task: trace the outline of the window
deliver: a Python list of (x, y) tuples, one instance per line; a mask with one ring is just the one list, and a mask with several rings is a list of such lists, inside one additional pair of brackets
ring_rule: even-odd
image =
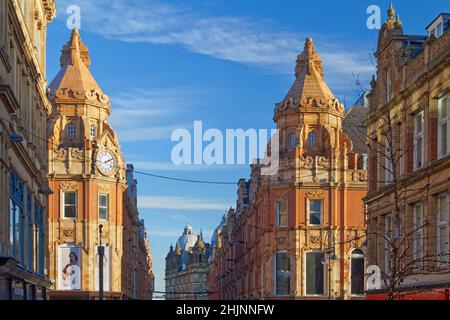
[(363, 251), (359, 249), (352, 250), (351, 257), (351, 295), (364, 295), (364, 282), (365, 256)]
[(443, 193), (438, 195), (437, 200), (437, 250), (438, 258), (437, 256), (438, 263), (438, 267), (447, 267), (449, 259), (449, 214), (448, 197), (448, 193)]
[(392, 74), (390, 69), (389, 68), (386, 72), (386, 101), (388, 104), (391, 100), (392, 96)]
[(424, 157), (424, 136), (423, 132), (424, 122), (424, 112), (422, 111), (420, 112), (414, 116), (414, 170), (420, 169), (423, 165)]
[(43, 207), (35, 201), (35, 260), (35, 271), (39, 274), (44, 275), (44, 238), (45, 234), (43, 222)]
[(277, 226), (279, 227), (283, 227), (287, 226), (288, 220), (288, 216), (287, 207), (285, 202), (276, 202), (276, 206)]
[(105, 194), (99, 194), (99, 201), (98, 205), (99, 211), (99, 219), (102, 220), (106, 220), (108, 219), (109, 203), (109, 195)]
[(76, 129), (75, 124), (71, 123), (67, 125), (67, 136), (68, 140), (72, 140), (71, 141), (76, 139)]
[(296, 140), (295, 133), (293, 132), (291, 133), (290, 134), (290, 149), (295, 149), (296, 145)]
[(424, 235), (423, 207), (422, 203), (416, 203), (413, 207), (413, 229), (413, 254), (414, 264), (417, 268), (421, 268), (423, 265), (423, 233)]
[(393, 162), (394, 158), (391, 155), (391, 149), (388, 141), (386, 138), (386, 143), (385, 152), (386, 156), (385, 157), (385, 185), (391, 184), (393, 181)]
[(309, 200), (309, 225), (321, 225), (322, 223), (322, 200)]
[(317, 142), (317, 136), (316, 132), (312, 131), (314, 132), (310, 132), (308, 136), (308, 140), (307, 143), (309, 148), (314, 148), (316, 146)]
[(77, 193), (75, 192), (64, 192), (63, 195), (63, 218), (70, 219), (76, 219), (77, 207), (77, 200), (76, 202)]
[(21, 180), (12, 172), (10, 175), (10, 228), (9, 232), (10, 240), (11, 255), (16, 259), (23, 265), (24, 257), (24, 190), (24, 186)]
[(285, 252), (277, 252), (276, 255), (276, 296), (286, 296), (290, 295), (290, 262), (289, 253)]
[(306, 254), (306, 295), (324, 295), (324, 273), (325, 271), (323, 262), (324, 260), (324, 254), (321, 252), (310, 252)]
[(32, 216), (33, 216), (32, 204), (33, 194), (28, 192), (27, 197), (27, 217), (26, 226), (27, 248), (27, 266), (29, 271), (34, 271), (33, 264), (34, 264), (33, 257), (33, 237), (34, 239), (33, 232), (33, 220)]
[(91, 125), (90, 128), (90, 136), (91, 140), (94, 140), (96, 137), (96, 127), (93, 125)]
[(438, 156), (439, 158), (443, 157), (447, 155), (449, 151), (448, 144), (450, 131), (449, 130), (449, 115), (448, 108), (450, 104), (450, 94), (445, 96), (438, 100)]
[(391, 269), (391, 253), (393, 237), (392, 236), (392, 219), (391, 215), (385, 215), (384, 217), (385, 231), (385, 242), (384, 240), (385, 246), (385, 253), (384, 257), (385, 267), (385, 271), (388, 275), (389, 274)]

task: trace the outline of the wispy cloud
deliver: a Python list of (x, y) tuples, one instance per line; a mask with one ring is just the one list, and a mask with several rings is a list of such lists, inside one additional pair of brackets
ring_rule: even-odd
[[(115, 129), (118, 133), (121, 141), (126, 142), (152, 140), (170, 139), (171, 133), (176, 129), (182, 127), (186, 127), (186, 124), (176, 123), (170, 124), (174, 111), (181, 115), (185, 110), (182, 101), (188, 94), (192, 95), (195, 90), (184, 88), (153, 88), (148, 90), (140, 89), (135, 89), (130, 92), (126, 92), (119, 93), (111, 97), (111, 102), (113, 106), (113, 111), (111, 115), (110, 120)], [(169, 124), (162, 126), (159, 124), (163, 121)]]
[[(124, 0), (99, 0), (94, 2), (90, 0), (58, 0), (64, 9), (68, 4), (78, 4), (82, 9), (82, 27), (88, 30), (110, 38), (128, 42), (144, 42), (156, 44), (179, 45), (193, 52), (239, 63), (267, 68), (284, 73), (293, 73), (293, 64), (297, 55), (302, 49), (306, 35), (298, 32), (281, 31), (269, 20), (262, 21), (243, 16), (213, 16), (203, 15), (186, 6), (167, 4), (160, 1)], [(327, 78), (336, 83), (343, 79), (350, 81), (352, 77), (352, 72), (359, 73), (366, 76), (374, 70), (370, 64), (367, 48), (355, 43), (343, 45), (330, 45), (331, 41), (323, 35), (317, 35), (316, 43), (325, 62), (325, 69), (328, 74)]]
[(231, 170), (240, 170), (249, 167), (246, 165), (205, 165), (207, 164), (199, 165), (177, 165), (172, 163), (166, 162), (141, 161), (132, 158), (128, 158), (126, 162), (134, 164), (135, 170), (167, 171), (196, 171), (213, 170), (217, 171), (224, 170), (230, 171)]
[(146, 209), (162, 209), (173, 210), (196, 211), (219, 210), (226, 210), (230, 205), (224, 202), (201, 199), (188, 198), (184, 197), (162, 196), (140, 196), (138, 200), (138, 204), (139, 208)]

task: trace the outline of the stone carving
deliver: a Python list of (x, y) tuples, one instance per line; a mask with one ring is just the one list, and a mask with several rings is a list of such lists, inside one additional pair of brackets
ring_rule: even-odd
[(66, 191), (70, 191), (77, 190), (77, 184), (76, 182), (66, 181), (67, 182), (63, 182), (60, 186), (60, 190)]
[(367, 171), (363, 170), (352, 171), (352, 181), (355, 182), (367, 182)]
[(55, 160), (59, 160), (62, 161), (66, 160), (67, 156), (67, 150), (63, 149), (54, 149), (54, 152), (55, 156), (54, 155)]
[(310, 199), (323, 199), (324, 195), (322, 190), (312, 190), (308, 192), (307, 193), (307, 198)]
[(313, 158), (308, 156), (308, 157), (301, 156), (300, 159), (300, 166), (305, 168), (308, 169), (312, 169), (313, 167), (313, 162), (314, 164)]
[(109, 193), (111, 189), (111, 185), (107, 184), (99, 184), (98, 189), (100, 192)]
[(61, 88), (59, 89), (50, 91), (48, 95), (50, 100), (54, 100), (55, 98), (62, 99), (86, 99), (92, 101), (96, 101), (107, 105), (110, 101), (109, 97), (105, 94), (96, 89), (84, 91), (80, 91), (66, 88)]
[(83, 150), (77, 149), (78, 148), (75, 148), (71, 149), (71, 155), (74, 159), (79, 160), (84, 160), (84, 154)]
[(328, 159), (325, 157), (317, 157), (317, 165), (319, 168), (323, 168), (327, 169), (330, 168), (330, 159)]

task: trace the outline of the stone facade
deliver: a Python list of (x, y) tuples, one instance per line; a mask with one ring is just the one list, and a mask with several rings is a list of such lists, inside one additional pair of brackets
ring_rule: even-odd
[(44, 242), (47, 235), (47, 224), (46, 220), (48, 188), (46, 179), (47, 167), (46, 136), (45, 132), (47, 116), (51, 109), (45, 93), (47, 83), (46, 76), (46, 42), (47, 24), (51, 22), (56, 14), (55, 1), (51, 0), (30, 1), (26, 0), (1, 0), (0, 5), (0, 220), (0, 300), (9, 299), (46, 299), (46, 290), (51, 284), (48, 278), (48, 264)]
[[(428, 28), (428, 36), (414, 36), (404, 34), (402, 24), (391, 5), (388, 12), (388, 19), (380, 31), (376, 55), (378, 67), (377, 78), (372, 80), (372, 90), (369, 95), (369, 114), (368, 125), (371, 148), (369, 154), (369, 193), (366, 200), (368, 210), (369, 264), (380, 266), (383, 279), (392, 275), (393, 261), (400, 262), (403, 281), (396, 289), (403, 292), (406, 299), (417, 298), (447, 299), (450, 286), (449, 259), (449, 222), (450, 160), (448, 144), (450, 136), (449, 110), (450, 102), (450, 41), (449, 14), (440, 14)], [(370, 292), (369, 298), (386, 298), (387, 289), (382, 280), (382, 290)], [(404, 254), (395, 257), (392, 248), (397, 244)], [(393, 154), (380, 152), (387, 148), (393, 150)]]
[(363, 293), (364, 251), (364, 208), (363, 199), (367, 191), (365, 163), (365, 133), (357, 129), (348, 134), (346, 128), (357, 128), (362, 122), (351, 123), (367, 113), (367, 107), (354, 107), (346, 113), (344, 106), (334, 96), (323, 79), (323, 67), (320, 55), (316, 51), (312, 40), (307, 38), (303, 52), (298, 57), (295, 71), (296, 79), (284, 100), (276, 105), (274, 119), (280, 134), (279, 171), (273, 175), (262, 175), (262, 163), (258, 161), (251, 166), (251, 177), (249, 181), (243, 179), (238, 182), (237, 207), (229, 211), (213, 236), (209, 283), (210, 299), (342, 299), (361, 298)]
[[(91, 64), (88, 48), (81, 40), (78, 30), (74, 29), (68, 43), (63, 47), (60, 62), (62, 68), (49, 87), (48, 95), (52, 105), (52, 111), (47, 121), (49, 169), (48, 180), (53, 193), (49, 198), (49, 230), (48, 239), (49, 261), (48, 269), (50, 278), (55, 280), (53, 290), (50, 295), (52, 299), (96, 299), (99, 290), (98, 246), (105, 245), (104, 278), (105, 299), (133, 298), (126, 295), (123, 280), (124, 267), (135, 261), (124, 262), (124, 239), (128, 240), (129, 233), (133, 232), (132, 227), (124, 233), (124, 225), (133, 223), (124, 221), (128, 219), (136, 220), (137, 211), (125, 211), (124, 204), (127, 187), (125, 163), (116, 134), (108, 121), (111, 111), (109, 98), (99, 87), (89, 70)], [(98, 229), (101, 224), (103, 228), (101, 237)]]
[(210, 245), (204, 242), (202, 233), (200, 232), (197, 237), (193, 234), (193, 230), (191, 226), (187, 225), (182, 236), (178, 239), (175, 250), (172, 245), (166, 259), (165, 281), (166, 283), (166, 300), (204, 300), (208, 299), (208, 292), (207, 282), (209, 271), (208, 261), (210, 250)]

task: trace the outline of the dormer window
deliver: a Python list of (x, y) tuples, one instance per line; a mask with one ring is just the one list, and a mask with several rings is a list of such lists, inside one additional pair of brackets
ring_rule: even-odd
[(308, 136), (307, 144), (309, 148), (313, 148), (316, 147), (317, 141), (317, 135), (315, 131), (311, 132), (310, 132)]
[(75, 140), (76, 136), (76, 129), (75, 124), (71, 123), (67, 125), (67, 136), (68, 140), (72, 141)]

